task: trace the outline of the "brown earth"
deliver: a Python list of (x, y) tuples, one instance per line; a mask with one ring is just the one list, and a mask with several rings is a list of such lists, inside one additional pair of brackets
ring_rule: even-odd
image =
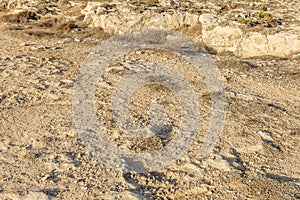
[[(0, 199), (279, 199), (300, 199), (300, 107), (299, 57), (285, 58), (267, 56), (244, 59), (234, 56), (229, 52), (218, 52), (206, 46), (222, 74), (228, 105), (223, 133), (210, 155), (204, 158), (199, 158), (198, 153), (209, 120), (210, 101), (203, 83), (198, 74), (182, 59), (169, 52), (159, 52), (152, 50), (145, 50), (127, 55), (125, 60), (119, 60), (112, 64), (112, 69), (119, 67), (117, 71), (108, 69), (103, 83), (99, 84), (96, 96), (97, 113), (101, 125), (107, 128), (109, 138), (116, 144), (130, 151), (136, 152), (157, 149), (169, 143), (163, 138), (156, 137), (145, 140), (137, 140), (127, 137), (115, 125), (111, 117), (109, 103), (114, 84), (128, 68), (142, 63), (153, 62), (161, 62), (179, 71), (190, 81), (198, 96), (203, 125), (199, 129), (199, 133), (187, 153), (171, 165), (160, 170), (147, 173), (138, 173), (132, 172), (124, 174), (117, 170), (104, 165), (91, 155), (75, 129), (72, 108), (73, 87), (82, 63), (86, 57), (100, 41), (112, 35), (99, 28), (91, 28), (79, 11), (86, 5), (81, 1), (63, 1), (61, 5), (56, 2), (42, 1), (31, 9), (18, 12), (8, 6), (7, 1), (0, 1), (0, 139)], [(168, 119), (173, 128), (175, 135), (178, 122), (178, 103), (171, 92), (161, 87), (149, 86), (141, 89), (132, 99), (131, 109), (135, 120), (141, 125), (149, 124), (149, 114), (147, 110), (152, 102), (165, 106), (170, 115)], [(278, 14), (278, 16), (297, 24), (292, 18), (297, 14), (292, 15)], [(147, 5), (157, 1), (147, 1)], [(21, 6), (30, 5), (30, 2)], [(230, 6), (226, 9), (235, 9)]]

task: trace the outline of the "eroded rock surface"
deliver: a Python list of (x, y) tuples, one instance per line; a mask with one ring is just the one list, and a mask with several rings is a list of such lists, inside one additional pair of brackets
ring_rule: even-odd
[[(268, 55), (282, 57), (299, 56), (300, 49), (299, 28), (299, 2), (295, 1), (289, 3), (285, 3), (277, 1), (270, 1), (266, 2), (262, 1), (251, 2), (247, 1), (183, 1), (179, 4), (156, 0), (134, 1), (107, 1), (59, 1), (45, 2), (43, 7), (43, 1), (6, 1), (2, 0), (2, 9), (9, 10), (8, 19), (22, 22), (36, 20), (45, 22), (45, 19), (53, 17), (59, 19), (63, 18), (66, 23), (70, 23), (71, 28), (83, 23), (87, 26), (100, 28), (105, 32), (109, 34), (115, 34), (133, 29), (152, 27), (161, 28), (178, 31), (189, 34), (196, 40), (214, 49), (219, 52), (229, 51), (240, 57), (248, 57)], [(46, 22), (51, 24), (55, 27), (55, 22)], [(65, 6), (65, 11), (61, 10), (61, 6)], [(48, 5), (47, 9), (44, 8)]]

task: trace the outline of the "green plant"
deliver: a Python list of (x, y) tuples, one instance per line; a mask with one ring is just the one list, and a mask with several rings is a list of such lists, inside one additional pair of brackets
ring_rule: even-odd
[(259, 8), (264, 11), (267, 11), (268, 5), (266, 4), (261, 4), (257, 6), (259, 7)]
[(256, 12), (255, 15), (256, 17), (261, 18), (270, 18), (273, 16), (269, 13), (261, 12)]
[(239, 23), (249, 25), (253, 23), (253, 20), (251, 19), (245, 19), (240, 17), (240, 18), (237, 19), (237, 20)]

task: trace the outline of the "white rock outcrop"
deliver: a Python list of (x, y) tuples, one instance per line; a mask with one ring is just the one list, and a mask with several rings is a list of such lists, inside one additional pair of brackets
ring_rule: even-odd
[(174, 10), (169, 12), (157, 13), (151, 10), (147, 10), (141, 13), (135, 12), (137, 13), (132, 12), (126, 5), (120, 4), (116, 4), (116, 8), (109, 10), (103, 8), (104, 3), (98, 2), (89, 2), (86, 7), (82, 12), (85, 16), (84, 20), (90, 23), (91, 27), (100, 27), (106, 32), (113, 34), (117, 34), (128, 30), (131, 28), (140, 28), (144, 27), (161, 28), (171, 29), (173, 30), (185, 25), (192, 25), (198, 23), (199, 16), (195, 14), (181, 12)]
[(127, 5), (116, 2), (109, 8), (105, 7), (106, 4), (99, 2), (89, 2), (82, 13), (85, 17), (84, 19), (92, 27), (100, 27), (106, 32), (112, 34), (117, 34), (128, 30), (132, 28), (141, 28), (145, 27), (150, 28), (164, 28), (170, 30), (177, 30), (186, 27), (201, 27), (201, 30), (191, 34), (194, 38), (196, 40), (220, 52), (228, 51), (233, 52), (236, 56), (245, 57), (251, 57), (268, 55), (282, 57), (288, 57), (300, 53), (300, 46), (299, 31), (295, 33), (283, 32), (272, 34), (267, 34), (257, 31), (248, 32), (249, 30), (243, 28), (240, 24), (234, 23), (228, 23), (225, 25), (221, 25), (220, 20), (217, 15), (208, 13), (200, 15), (190, 13), (190, 12), (173, 9), (168, 9), (163, 12), (159, 12), (155, 11), (156, 7), (151, 7), (141, 12), (133, 12)]

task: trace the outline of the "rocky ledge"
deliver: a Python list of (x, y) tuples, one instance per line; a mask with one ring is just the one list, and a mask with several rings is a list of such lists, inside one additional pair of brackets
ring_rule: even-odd
[(286, 2), (274, 0), (265, 1), (259, 0), (254, 2), (246, 0), (240, 1), (225, 0), (221, 1), (199, 1), (193, 0), (177, 1), (155, 0), (135, 0), (131, 1), (119, 0), (75, 1), (64, 0), (54, 1), (37, 1), (33, 0), (27, 1), (10, 1), (2, 0), (1, 7), (5, 17), (10, 16), (25, 16), (25, 21), (42, 21), (50, 17), (55, 17), (60, 16), (60, 18), (67, 21), (71, 21), (76, 24), (85, 24), (81, 27), (99, 28), (109, 34), (116, 34), (131, 29), (148, 27), (165, 28), (171, 30), (178, 31), (192, 36), (196, 41), (200, 42), (216, 52), (221, 53), (228, 52), (240, 57), (251, 57), (267, 55), (286, 58), (300, 57), (300, 45), (299, 28), (300, 20), (299, 13), (300, 3), (296, 1)]

